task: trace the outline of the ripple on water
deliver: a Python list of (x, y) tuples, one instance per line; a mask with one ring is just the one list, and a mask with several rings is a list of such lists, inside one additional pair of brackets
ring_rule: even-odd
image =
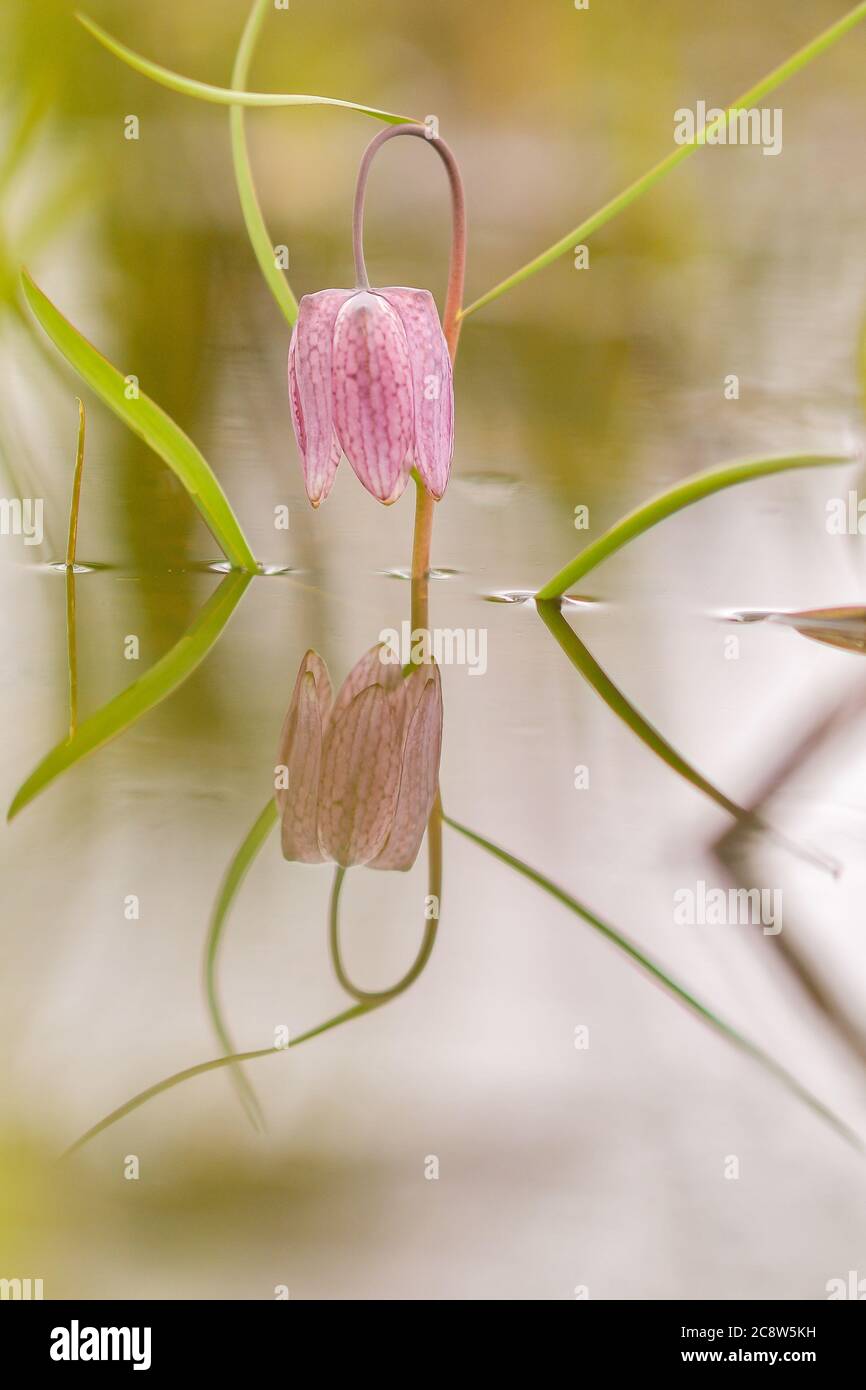
[[(427, 578), (432, 581), (443, 581), (453, 578), (461, 572), (457, 569), (440, 567), (428, 569)], [(375, 571), (375, 573), (389, 578), (410, 581), (412, 576), (410, 568), (398, 567)]]
[(76, 561), (71, 567), (65, 562), (50, 562), (44, 567), (53, 572), (66, 574), (71, 571), (74, 575), (109, 570), (112, 566), (95, 562), (88, 562)]
[[(292, 575), (303, 573), (301, 569), (285, 565), (260, 563), (254, 573), (260, 577), (270, 577)], [(211, 573), (228, 574), (236, 571), (229, 561), (199, 562), (193, 562), (187, 568), (192, 570)]]
[(509, 504), (520, 485), (520, 480), (517, 476), (505, 473), (489, 472), (455, 475), (450, 485), (477, 505), (490, 509), (500, 508)]
[(866, 609), (854, 606), (799, 611), (778, 611), (752, 610), (736, 611), (723, 615), (729, 621), (739, 623), (751, 623), (764, 621), (774, 625), (791, 628), (803, 636), (838, 649), (866, 655)]
[[(481, 596), (487, 601), (495, 603), (514, 604), (521, 606), (527, 606), (534, 605), (536, 595), (534, 590), (510, 589), (488, 593)], [(560, 601), (560, 606), (565, 609), (596, 607), (600, 602), (595, 596), (577, 595), (564, 595)]]

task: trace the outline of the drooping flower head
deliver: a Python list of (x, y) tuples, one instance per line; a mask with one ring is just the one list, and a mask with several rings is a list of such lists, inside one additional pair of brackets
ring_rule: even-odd
[(383, 645), (376, 645), (354, 666), (334, 700), (326, 665), (315, 651), (308, 651), (302, 661), (280, 738), (277, 765), (287, 770), (287, 785), (276, 792), (285, 859), (311, 863), (332, 861), (344, 867), (363, 864), (371, 868), (409, 870), (417, 856), (437, 791), (442, 729), (442, 697), (438, 666), (422, 665), (405, 678), (399, 666), (382, 661)]
[(341, 455), (345, 454), (361, 483), (381, 502), (387, 505), (401, 497), (414, 464), (428, 492), (439, 501), (448, 483), (453, 447), (453, 391), (451, 363), (433, 297), (425, 290), (393, 286), (385, 289), (327, 290), (302, 298), (289, 350), (289, 388), (295, 434), (302, 460), (307, 494), (315, 507), (329, 494)]
[[(357, 288), (326, 290), (302, 298), (290, 345), (288, 371), (293, 426), (302, 461), (307, 494), (315, 508), (328, 496), (341, 457), (344, 453), (364, 487), (386, 506), (400, 498), (414, 466), (427, 492), (438, 501), (447, 487), (453, 450), (453, 403), (452, 358), (458, 337), (466, 248), (465, 206), (459, 169), (448, 146), (425, 126), (405, 123), (380, 132), (366, 149), (359, 168), (353, 214), (353, 245)], [(363, 252), (363, 209), (370, 164), (383, 143), (399, 135), (419, 136), (432, 146), (446, 166), (452, 197), (452, 236), (444, 332), (430, 292), (408, 287), (370, 288)]]

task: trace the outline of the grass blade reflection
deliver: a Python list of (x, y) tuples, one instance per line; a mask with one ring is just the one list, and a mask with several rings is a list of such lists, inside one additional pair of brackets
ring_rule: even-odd
[(449, 816), (444, 815), (444, 823), (500, 861), (528, 879), (590, 925), (689, 1010), (760, 1065), (826, 1122), (860, 1154), (866, 1152), (858, 1135), (771, 1057), (708, 1008), (618, 930), (599, 918), (564, 889), (512, 854)]
[(88, 755), (125, 731), (182, 685), (207, 656), (219, 638), (253, 575), (242, 572), (233, 572), (226, 575), (180, 640), (139, 679), (78, 725), (74, 734), (53, 748), (41, 761), (20, 787), (9, 808), (6, 819), (11, 820), (55, 779)]

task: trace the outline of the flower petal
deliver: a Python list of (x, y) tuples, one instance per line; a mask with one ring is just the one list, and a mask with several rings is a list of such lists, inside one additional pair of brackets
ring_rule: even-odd
[(365, 863), (377, 854), (383, 845), (393, 822), (400, 781), (400, 733), (390, 710), (388, 697), (380, 685), (370, 685), (353, 698), (344, 712), (329, 721), (324, 741), (318, 823), (320, 848), (326, 856), (344, 867)]
[(378, 643), (367, 651), (356, 663), (348, 674), (339, 690), (329, 716), (331, 720), (341, 717), (356, 696), (371, 685), (380, 685), (388, 692), (403, 685), (402, 670), (398, 663), (381, 661), (381, 655), (385, 648), (385, 643)]
[(414, 408), (414, 432), (413, 459), (424, 484), (437, 501), (442, 497), (448, 482), (453, 451), (453, 386), (451, 362), (433, 297), (425, 290), (402, 287), (390, 287), (379, 291), (398, 313), (406, 333), (412, 376)]
[(406, 707), (412, 712), (408, 723), (402, 757), (402, 768), (399, 792), (392, 828), (383, 848), (368, 866), (375, 869), (408, 871), (417, 857), (436, 795), (441, 753), (442, 723), (443, 718), (441, 688), (438, 667), (420, 668), (404, 684), (410, 688), (417, 677), (423, 677), (423, 683), (419, 683), (420, 698), (415, 699), (416, 691), (406, 688)]
[(306, 296), (301, 299), (289, 350), (289, 388), (296, 439), (302, 458), (307, 494), (316, 508), (330, 491), (340, 457), (340, 449), (335, 436), (333, 418), (332, 363), (334, 326), (341, 307), (352, 295), (353, 291), (333, 289)]
[(331, 703), (331, 686), (326, 666), (316, 652), (308, 651), (301, 663), (288, 712), (280, 735), (277, 764), (288, 768), (288, 787), (276, 790), (276, 799), (281, 821), (282, 852), (286, 859), (310, 863), (323, 862), (318, 840), (318, 805), (324, 720)]
[(288, 364), (288, 376), (289, 394), (292, 411), (292, 420), (295, 432), (297, 445), (303, 462), (306, 456), (306, 435), (301, 407), (297, 381), (296, 360), (296, 333), (294, 329), (290, 342)]
[(412, 384), (408, 345), (401, 320), (389, 303), (379, 294), (360, 290), (344, 303), (338, 313), (334, 330), (333, 375), (334, 419), (338, 440), (354, 471), (368, 491), (386, 505), (396, 500), (404, 491), (411, 467), (409, 457), (413, 434)]

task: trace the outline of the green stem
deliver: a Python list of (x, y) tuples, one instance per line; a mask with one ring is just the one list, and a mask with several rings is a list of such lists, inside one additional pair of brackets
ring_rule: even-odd
[(420, 479), (416, 476), (415, 516), (411, 571), (411, 624), (413, 630), (429, 630), (429, 577), (432, 531), (436, 504)]
[(532, 882), (585, 921), (689, 1010), (761, 1065), (799, 1099), (805, 1103), (861, 1154), (866, 1151), (860, 1138), (840, 1119), (767, 1054), (701, 1002), (623, 934), (589, 910), (564, 889), (501, 847), (446, 815), (444, 823)]
[(646, 173), (550, 247), (461, 311), (463, 318), (485, 306), (572, 250), (650, 189), (707, 141), (707, 137), (728, 123), (732, 113), (753, 106), (837, 42), (866, 17), (866, 3), (860, 3), (839, 20), (807, 44), (731, 104), (721, 116), (708, 123), (690, 143), (679, 146)]
[(432, 137), (424, 124), (408, 123), (399, 127), (380, 132), (369, 144), (362, 157), (357, 177), (352, 220), (356, 285), (360, 288), (369, 289), (363, 246), (363, 221), (366, 190), (371, 165), (382, 145), (394, 138), (405, 136), (424, 140), (442, 160), (448, 178), (452, 210), (452, 222), (448, 280), (443, 317), (443, 330), (452, 364), (455, 358), (460, 330), (460, 314), (464, 288), (467, 242), (467, 226), (464, 189), (458, 163), (449, 146), (438, 136)]

